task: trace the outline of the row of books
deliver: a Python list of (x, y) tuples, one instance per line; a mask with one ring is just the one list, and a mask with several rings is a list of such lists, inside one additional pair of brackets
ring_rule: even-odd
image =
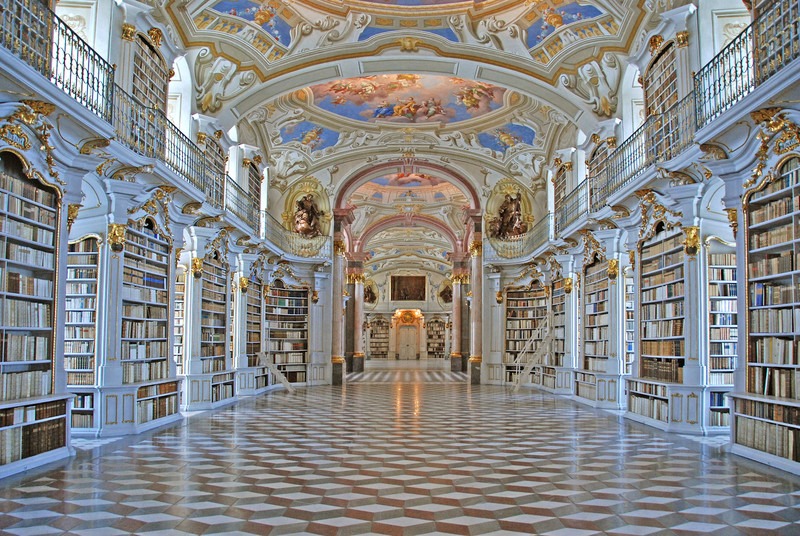
[(736, 415), (735, 430), (735, 440), (737, 444), (788, 459), (800, 463), (800, 429), (788, 427), (766, 421), (748, 418), (742, 415)]
[(6, 278), (6, 292), (16, 294), (22, 294), (37, 297), (52, 297), (54, 288), (53, 279), (44, 279), (32, 276), (25, 275), (17, 272), (9, 271)]
[(800, 197), (794, 196), (789, 196), (774, 200), (754, 208), (749, 209), (749, 220), (751, 225), (755, 225), (784, 216), (796, 211), (800, 210)]
[(66, 311), (66, 322), (70, 324), (90, 324), (94, 323), (94, 310), (72, 310), (68, 307)]
[(645, 417), (664, 422), (669, 422), (669, 406), (668, 401), (639, 395), (635, 393), (631, 393), (627, 398), (628, 404), (628, 411)]
[(61, 418), (31, 424), (20, 427), (8, 428), (0, 430), (0, 465), (4, 465), (66, 446), (66, 418)]
[(760, 306), (790, 304), (795, 303), (800, 295), (800, 284), (796, 289), (790, 285), (784, 285), (777, 283), (767, 283), (755, 282), (750, 284), (750, 306)]
[(209, 327), (201, 327), (201, 343), (218, 342), (224, 342), (225, 338), (225, 331), (217, 328)]
[(66, 370), (94, 370), (95, 359), (94, 356), (88, 355), (83, 355), (81, 356), (67, 356), (64, 360), (64, 366)]
[(137, 418), (139, 423), (145, 423), (171, 415), (178, 413), (178, 397), (176, 393), (172, 395), (153, 399), (141, 400), (137, 401)]
[(94, 427), (94, 413), (77, 413), (73, 412), (71, 416), (71, 428), (77, 428), (90, 429)]
[(282, 321), (293, 320), (304, 320), (306, 317), (306, 309), (294, 308), (273, 308), (268, 310), (266, 317), (269, 320), (278, 320)]
[[(96, 299), (94, 295), (96, 288), (92, 289), (93, 296), (81, 296), (79, 297), (75, 296), (67, 297), (65, 302), (67, 312), (79, 310), (94, 310), (96, 306)], [(93, 283), (91, 287), (97, 287)]]
[(146, 261), (145, 265), (149, 266), (153, 265), (157, 266), (161, 266), (167, 263), (169, 259), (168, 251), (161, 251), (162, 246), (159, 244), (156, 245), (156, 249), (151, 248), (152, 243), (144, 244), (137, 244), (127, 240), (124, 248), (126, 256), (126, 263), (134, 261), (133, 257)]
[(163, 290), (167, 288), (166, 270), (163, 274), (148, 272), (137, 267), (126, 264), (123, 271), (123, 282), (127, 284), (154, 289)]
[(766, 275), (775, 275), (793, 271), (795, 266), (800, 266), (800, 253), (796, 254), (791, 249), (775, 254), (770, 254), (766, 255), (762, 258), (751, 254), (751, 261), (748, 266), (749, 276), (752, 278), (762, 277)]
[(141, 246), (145, 246), (153, 249), (165, 255), (169, 254), (169, 245), (168, 238), (161, 236), (157, 231), (149, 222), (142, 224), (137, 222), (129, 224), (126, 230), (126, 242), (130, 242)]
[(221, 355), (221, 356), (209, 359), (205, 359), (201, 360), (202, 368), (201, 367), (202, 373), (207, 373), (218, 372), (222, 371), (227, 370), (227, 365), (225, 357)]
[(754, 337), (752, 341), (752, 352), (748, 357), (749, 361), (754, 363), (777, 364), (784, 364), (797, 365), (800, 352), (800, 342), (791, 339), (787, 339), (776, 337)]
[[(94, 297), (97, 292), (97, 284), (93, 282), (91, 283), (79, 283), (68, 281), (66, 288), (66, 294), (69, 296), (90, 296), (88, 297), (77, 297), (73, 299), (79, 300), (84, 299), (86, 304), (94, 301)], [(95, 307), (86, 305), (88, 306), (85, 308)], [(81, 308), (80, 306), (75, 308)]]
[(710, 297), (736, 297), (738, 294), (738, 289), (737, 284), (734, 280), (734, 282), (722, 283), (718, 283), (708, 286), (708, 293)]
[(713, 408), (710, 409), (712, 410), (708, 412), (708, 420), (707, 425), (713, 427), (730, 427), (730, 419), (731, 419), (729, 411)]
[(643, 339), (652, 339), (666, 337), (683, 336), (683, 319), (672, 319), (670, 320), (650, 320), (642, 323), (642, 328), (641, 335)]
[(709, 405), (713, 407), (727, 407), (727, 392), (711, 391), (709, 394)]
[(9, 219), (4, 222), (0, 231), (7, 236), (16, 237), (46, 246), (52, 246), (55, 234), (53, 230), (44, 228), (23, 222)]
[(121, 359), (126, 360), (134, 360), (157, 359), (164, 358), (169, 355), (168, 350), (169, 346), (167, 340), (161, 340), (157, 341), (140, 342), (136, 341), (121, 341)]
[(299, 289), (295, 290), (289, 289), (282, 289), (274, 286), (269, 288), (269, 295), (273, 297), (285, 297), (306, 298), (308, 294), (308, 289)]
[(744, 414), (750, 416), (798, 426), (800, 422), (800, 407), (761, 401), (740, 398), (735, 400), (735, 411), (740, 414)]
[(747, 390), (749, 393), (786, 398), (797, 398), (798, 395), (796, 378), (798, 371), (792, 367), (787, 369), (768, 367), (757, 367), (751, 366), (747, 368)]
[(34, 371), (12, 372), (6, 372), (0, 375), (2, 382), (2, 392), (0, 392), (0, 400), (7, 401), (48, 395), (52, 392), (51, 388), (52, 374), (51, 370), (32, 370)]
[(585, 328), (585, 339), (588, 341), (608, 341), (609, 330), (608, 326), (602, 326), (600, 327), (589, 327)]
[(121, 325), (121, 337), (126, 339), (133, 338), (142, 339), (163, 338), (167, 338), (167, 323), (156, 320), (124, 320)]
[[(73, 253), (71, 250), (67, 258), (67, 266), (94, 266), (95, 268), (69, 268), (69, 270), (82, 270), (96, 275), (96, 269), (98, 255), (97, 252), (87, 253)], [(76, 276), (76, 278), (84, 278), (93, 277), (95, 276)], [(82, 243), (86, 241), (81, 241)]]
[(713, 313), (714, 312), (737, 312), (737, 301), (732, 299), (730, 300), (714, 300), (710, 302), (709, 311)]
[(67, 374), (67, 385), (78, 386), (93, 386), (95, 383), (95, 377), (94, 372), (78, 372), (69, 371)]
[(63, 400), (57, 401), (45, 402), (37, 404), (0, 409), (0, 427), (6, 427), (47, 419), (65, 414), (66, 410), (66, 404)]
[(715, 370), (735, 369), (735, 360), (736, 358), (734, 353), (734, 356), (728, 357), (709, 357), (709, 365), (710, 369)]
[(586, 370), (596, 372), (607, 372), (608, 359), (604, 357), (585, 356), (583, 362), (583, 369)]
[(673, 236), (643, 247), (641, 251), (641, 256), (643, 261), (653, 256), (668, 252), (683, 246), (682, 238), (682, 234), (678, 233)]
[(178, 389), (178, 382), (172, 381), (173, 382), (168, 382), (145, 386), (139, 387), (137, 390), (137, 399), (141, 399), (170, 394), (177, 393)]
[(65, 339), (69, 341), (70, 340), (89, 339), (94, 339), (95, 335), (95, 328), (94, 324), (89, 326), (65, 326)]
[(530, 308), (526, 309), (518, 308), (506, 308), (506, 318), (516, 318), (541, 319), (545, 317), (547, 313), (546, 308)]
[(12, 327), (31, 327), (37, 329), (49, 328), (53, 325), (52, 320), (53, 308), (51, 303), (32, 302), (7, 298), (5, 302), (4, 313), (4, 325)]
[(670, 302), (653, 303), (640, 306), (640, 319), (642, 320), (675, 318), (676, 317), (684, 317), (684, 301), (674, 301)]
[[(711, 340), (717, 341), (724, 340), (738, 340), (738, 327), (711, 327), (709, 331), (709, 335)], [(735, 324), (735, 320), (730, 323)]]
[(169, 370), (168, 360), (160, 360), (156, 361), (122, 362), (123, 384), (129, 384), (164, 379), (168, 378)]
[[(713, 266), (736, 266), (736, 253), (712, 253), (709, 257), (709, 264), (713, 267), (709, 273), (714, 274), (713, 270), (718, 269)], [(730, 279), (726, 277), (724, 277), (715, 277), (712, 279)], [(735, 278), (735, 271), (734, 273), (734, 280)]]
[(679, 281), (643, 291), (641, 295), (643, 303), (649, 302), (660, 301), (673, 298), (684, 297), (684, 285), (683, 281)]
[(730, 372), (709, 372), (709, 385), (718, 386), (733, 385), (734, 381), (734, 374), (731, 370)]
[(509, 296), (507, 299), (507, 308), (525, 308), (532, 307), (547, 308), (547, 300), (544, 298), (539, 299), (535, 299), (521, 298), (513, 299)]
[(682, 383), (683, 379), (683, 359), (654, 359), (643, 357), (640, 361), (640, 377), (646, 379), (651, 379), (657, 381), (662, 381), (668, 383)]
[(53, 269), (54, 263), (54, 253), (11, 242), (7, 242), (6, 247), (6, 259), (12, 261), (27, 265), (45, 269)]
[[(681, 265), (669, 270), (652, 275), (645, 275), (642, 279), (642, 288), (646, 289), (659, 286), (676, 281), (682, 280), (684, 276), (683, 266)], [(642, 272), (645, 274), (648, 272)]]
[(539, 327), (542, 323), (543, 319), (530, 319), (526, 320), (506, 320), (506, 328), (511, 330), (520, 329), (533, 329)]
[(790, 224), (769, 228), (761, 232), (753, 232), (750, 236), (750, 249), (757, 249), (781, 244), (791, 242), (794, 238), (795, 234), (794, 224)]
[(272, 340), (267, 341), (267, 347), (268, 351), (282, 351), (307, 350), (307, 341), (298, 342), (278, 341)]
[(225, 287), (206, 288), (204, 287), (201, 294), (203, 302), (203, 306), (207, 311), (214, 307), (219, 311), (224, 311), (225, 304), (227, 300), (227, 296)]
[(157, 303), (162, 303), (166, 304), (168, 301), (168, 292), (165, 290), (160, 290), (153, 288), (137, 287), (128, 285), (124, 285), (121, 291), (122, 300), (131, 301)]
[(167, 308), (164, 306), (149, 304), (133, 304), (129, 303), (123, 304), (122, 311), (123, 317), (144, 318), (152, 320), (167, 320)]
[(641, 269), (643, 273), (651, 272), (679, 264), (683, 261), (684, 255), (682, 251), (678, 250), (678, 251), (653, 258), (642, 263)]
[(217, 402), (222, 400), (226, 400), (234, 396), (234, 385), (231, 383), (223, 383), (216, 385), (212, 385), (211, 393), (212, 397), (212, 402)]
[(7, 333), (5, 337), (4, 343), (0, 348), (2, 351), (2, 357), (0, 361), (7, 362), (15, 362), (51, 360), (51, 341), (50, 336)]
[(667, 387), (668, 386), (635, 380), (627, 380), (627, 390), (630, 392), (634, 392), (667, 398)]
[(205, 342), (201, 345), (200, 352), (200, 356), (203, 358), (225, 358), (225, 345), (221, 343), (211, 343)]
[(0, 173), (0, 188), (15, 195), (10, 197), (19, 196), (47, 207), (56, 207), (57, 198), (54, 193), (39, 186), (38, 184), (21, 179), (5, 173)]
[(750, 311), (750, 327), (752, 333), (772, 333), (776, 332), (785, 333), (792, 333), (796, 326), (800, 326), (800, 308), (794, 309), (758, 309)]
[(290, 353), (286, 354), (274, 355), (274, 364), (303, 364), (306, 362), (305, 358), (305, 354), (301, 353)]

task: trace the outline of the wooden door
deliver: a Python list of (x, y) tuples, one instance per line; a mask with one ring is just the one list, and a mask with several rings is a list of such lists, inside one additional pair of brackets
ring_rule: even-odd
[(398, 359), (405, 360), (412, 360), (417, 358), (417, 326), (403, 326), (399, 328), (398, 347)]

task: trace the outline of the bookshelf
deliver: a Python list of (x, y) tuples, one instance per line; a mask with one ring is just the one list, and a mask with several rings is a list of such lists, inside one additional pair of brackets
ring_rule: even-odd
[(679, 227), (667, 228), (663, 222), (655, 224), (653, 235), (640, 243), (639, 319), (639, 358), (635, 378), (627, 382), (628, 413), (644, 418), (644, 422), (666, 428), (670, 422), (670, 384), (682, 384), (685, 360), (684, 315), (684, 264), (683, 235)]
[(608, 363), (610, 328), (610, 294), (607, 262), (593, 254), (590, 262), (584, 266), (580, 299), (582, 316), (581, 343), (581, 353), (577, 369), (574, 374), (574, 392), (577, 397), (594, 403), (598, 400), (598, 373), (605, 373), (608, 369)]
[(200, 280), (201, 293), (200, 308), (200, 351), (199, 358), (201, 366), (200, 373), (211, 374), (211, 404), (232, 398), (234, 389), (234, 380), (229, 363), (228, 350), (229, 289), (228, 284), (229, 270), (228, 265), (218, 251), (211, 251), (202, 260), (202, 274)]
[[(503, 357), (506, 382), (513, 382), (516, 377), (525, 366), (527, 357), (532, 356), (546, 336), (546, 330), (545, 325), (548, 312), (548, 299), (545, 286), (538, 280), (534, 280), (525, 288), (510, 288), (506, 291), (505, 308), (505, 351)], [(531, 383), (545, 385), (555, 388), (555, 375), (549, 376), (545, 379), (543, 375), (542, 366), (536, 365), (531, 374)], [(521, 359), (519, 363), (515, 363), (517, 359)]]
[[(567, 280), (560, 274), (560, 268), (555, 277), (550, 284), (552, 320), (553, 324), (553, 340), (547, 366), (542, 368), (543, 388), (564, 394), (573, 394), (573, 369), (567, 355), (572, 352), (568, 347), (568, 332), (567, 319), (571, 313), (569, 297), (567, 290)], [(572, 280), (569, 278), (570, 294), (572, 287)], [(550, 377), (554, 377), (554, 384)]]
[(259, 355), (264, 349), (264, 313), (263, 300), (265, 287), (260, 279), (252, 274), (249, 279), (245, 305), (246, 309), (245, 318), (246, 323), (245, 332), (245, 351), (247, 355), (247, 367), (255, 367), (255, 387), (257, 391), (270, 386), (272, 382), (269, 370), (263, 362), (263, 357)]
[(726, 397), (733, 387), (738, 347), (738, 334), (737, 275), (735, 245), (717, 241), (711, 243), (707, 254), (708, 307), (708, 374), (707, 383), (709, 387), (707, 394), (708, 400), (707, 426), (710, 431), (728, 432), (730, 424), (730, 412)]
[(380, 316), (374, 318), (371, 322), (369, 349), (371, 359), (387, 359), (389, 350), (390, 328), (390, 324), (388, 320)]
[(67, 389), (75, 395), (70, 417), (72, 434), (95, 430), (95, 399), (97, 382), (96, 373), (96, 317), (98, 288), (99, 242), (97, 237), (89, 236), (69, 243), (67, 257), (67, 276), (66, 281), (64, 363), (66, 374)]
[(176, 277), (175, 286), (175, 294), (173, 310), (173, 316), (174, 320), (173, 329), (173, 355), (176, 365), (177, 374), (181, 375), (186, 374), (184, 349), (185, 345), (185, 323), (186, 319), (185, 308), (185, 299), (187, 272), (179, 267)]
[(265, 310), (267, 322), (266, 330), (267, 334), (266, 339), (267, 349), (275, 364), (284, 374), (289, 382), (296, 383), (305, 383), (307, 379), (308, 353), (308, 298), (309, 292), (307, 288), (290, 288), (281, 279), (277, 279), (267, 288)]
[(434, 318), (426, 323), (427, 345), (427, 357), (430, 358), (443, 359), (446, 355), (446, 332), (445, 323), (442, 319)]
[(67, 455), (68, 445), (67, 396), (55, 392), (58, 359), (57, 355), (56, 314), (59, 292), (57, 262), (60, 251), (66, 251), (60, 244), (60, 219), (61, 201), (56, 191), (25, 176), (22, 162), (14, 155), (2, 151), (0, 155), (0, 274), (0, 298), (2, 302), (2, 322), (0, 329), (4, 344), (0, 346), (0, 463), (0, 476), (25, 470), (28, 466), (53, 460)]
[(146, 425), (171, 416), (177, 416), (177, 383), (170, 365), (172, 345), (169, 337), (172, 331), (170, 323), (170, 282), (172, 277), (171, 238), (160, 229), (154, 219), (147, 217), (137, 221), (129, 221), (126, 227), (123, 255), (120, 319), (119, 353), (122, 372), (122, 386), (129, 386), (135, 390), (135, 424)]
[(792, 156), (774, 174), (770, 174), (757, 188), (746, 193), (743, 200), (743, 209), (746, 222), (744, 248), (746, 322), (739, 322), (746, 327), (744, 355), (746, 359), (742, 365), (745, 388), (734, 393), (733, 452), (797, 473), (800, 469), (800, 389), (798, 382), (800, 366), (800, 159)]
[(635, 285), (632, 271), (629, 266), (625, 271), (624, 281), (625, 287), (624, 302), (625, 320), (625, 329), (624, 374), (628, 375), (632, 374), (635, 357), (636, 324), (635, 315)]

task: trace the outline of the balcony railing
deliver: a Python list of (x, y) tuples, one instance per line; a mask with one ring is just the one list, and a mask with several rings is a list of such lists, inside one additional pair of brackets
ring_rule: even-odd
[(555, 222), (556, 226), (555, 231), (557, 236), (562, 234), (564, 230), (586, 213), (588, 209), (588, 194), (587, 189), (588, 185), (588, 181), (583, 181), (565, 197), (557, 214)]
[(254, 230), (259, 230), (259, 206), (254, 204), (252, 196), (246, 191), (229, 176), (226, 176), (225, 208), (236, 216)]
[(269, 241), (283, 251), (299, 257), (329, 259), (332, 255), (332, 242), (330, 236), (321, 236), (308, 238), (287, 229), (267, 211), (261, 211), (261, 238)]

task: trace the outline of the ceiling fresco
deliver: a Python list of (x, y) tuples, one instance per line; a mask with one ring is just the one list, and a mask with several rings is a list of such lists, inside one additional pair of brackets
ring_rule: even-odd
[(387, 187), (415, 188), (429, 186), (436, 186), (445, 182), (445, 180), (425, 173), (416, 172), (404, 173), (400, 172), (379, 177), (371, 180), (370, 183), (378, 186)]
[[(605, 15), (602, 11), (591, 5), (581, 5), (576, 2), (563, 3), (559, 2), (542, 2), (531, 14), (539, 15), (528, 29), (527, 44), (528, 48), (534, 48), (561, 27), (579, 21), (587, 21)], [(578, 35), (583, 38), (592, 36), (590, 35)], [(557, 8), (547, 4), (557, 4)]]
[(281, 128), (280, 132), (283, 143), (287, 144), (291, 142), (296, 142), (310, 151), (321, 150), (335, 145), (339, 138), (339, 133), (308, 121), (301, 121), (301, 122)]
[(444, 76), (409, 74), (391, 74), (338, 80), (310, 87), (314, 103), (323, 109), (350, 119), (369, 122), (382, 121), (401, 123), (414, 123), (437, 122), (446, 124), (479, 117), (502, 107), (506, 89), (485, 83)]
[(535, 135), (535, 131), (528, 127), (510, 123), (500, 127), (479, 134), (478, 138), (482, 146), (490, 149), (504, 153), (515, 146), (523, 144), (528, 145), (533, 145)]
[[(448, 28), (431, 29), (425, 28), (420, 30), (440, 36), (450, 41), (455, 42), (459, 42), (458, 37), (452, 29)], [(398, 30), (394, 28), (381, 28), (370, 26), (363, 31), (358, 38), (358, 41), (364, 41), (376, 35), (392, 31)]]
[(284, 19), (279, 16), (277, 9), (266, 2), (262, 2), (246, 0), (223, 0), (211, 6), (217, 12), (240, 18), (258, 25), (271, 36), (284, 46), (289, 46), (291, 42), (291, 27)]

